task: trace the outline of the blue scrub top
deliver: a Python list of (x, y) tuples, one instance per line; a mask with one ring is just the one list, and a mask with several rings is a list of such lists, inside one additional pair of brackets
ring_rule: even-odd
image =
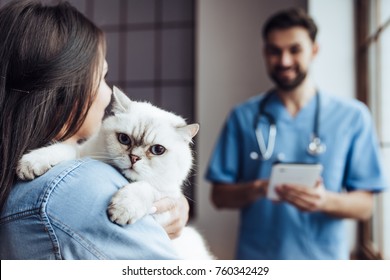
[[(317, 101), (314, 97), (294, 118), (290, 115), (276, 94), (272, 94), (266, 105), (266, 111), (275, 117), (277, 129), (275, 148), (271, 159), (263, 162), (255, 134), (255, 127), (261, 128), (267, 144), (269, 129), (269, 120), (263, 116), (258, 120), (259, 105), (265, 94), (257, 96), (234, 108), (227, 120), (211, 157), (206, 175), (206, 179), (212, 182), (227, 183), (235, 183), (252, 181), (256, 179), (269, 179), (271, 172), (272, 164), (282, 159), (286, 162), (319, 163), (324, 166), (322, 177), (327, 190), (335, 192), (365, 190), (376, 192), (385, 189), (386, 183), (380, 161), (378, 142), (370, 114), (366, 106), (357, 100), (344, 99), (320, 92), (319, 136), (327, 148), (325, 153), (318, 156), (310, 155), (307, 151), (313, 131)], [(313, 213), (302, 212), (287, 203), (273, 203), (265, 197), (242, 209), (236, 257), (240, 259), (349, 259), (349, 244), (343, 219), (336, 218), (319, 212)], [(259, 159), (255, 160), (250, 155), (254, 152), (260, 155)]]

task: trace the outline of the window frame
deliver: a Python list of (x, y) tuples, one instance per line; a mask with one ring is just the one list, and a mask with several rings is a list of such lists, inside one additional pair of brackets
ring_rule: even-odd
[[(376, 73), (381, 73), (382, 50), (380, 41), (381, 35), (385, 29), (390, 27), (390, 18), (381, 23), (379, 20), (381, 8), (381, 0), (355, 0), (356, 41), (356, 61), (357, 65), (356, 72), (357, 98), (368, 106), (373, 113), (379, 136), (381, 149), (387, 145), (382, 142), (381, 132), (382, 126), (381, 97), (382, 93), (380, 88), (381, 80), (381, 75)], [(352, 256), (353, 259), (380, 260), (384, 259), (380, 246), (383, 241), (379, 240), (375, 232), (377, 226), (381, 231), (381, 221), (383, 221), (383, 202), (380, 196), (375, 197), (374, 217), (369, 220), (358, 223), (357, 240), (357, 247)], [(370, 48), (374, 48), (375, 53), (372, 57), (370, 53)], [(381, 235), (379, 239), (383, 238), (383, 234), (379, 234)]]

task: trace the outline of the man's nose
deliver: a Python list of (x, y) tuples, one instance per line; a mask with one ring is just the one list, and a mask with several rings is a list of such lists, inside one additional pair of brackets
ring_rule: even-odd
[(290, 53), (286, 52), (282, 52), (280, 56), (280, 59), (279, 64), (284, 67), (288, 67), (292, 65), (293, 63), (293, 59)]

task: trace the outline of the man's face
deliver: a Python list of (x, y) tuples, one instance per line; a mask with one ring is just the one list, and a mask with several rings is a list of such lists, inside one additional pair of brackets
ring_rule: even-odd
[(279, 89), (287, 91), (293, 90), (301, 84), (306, 78), (310, 63), (315, 56), (318, 50), (317, 44), (313, 43), (309, 36), (307, 30), (301, 27), (294, 27), (286, 29), (275, 29), (269, 33), (265, 43), (264, 54), (268, 73)]

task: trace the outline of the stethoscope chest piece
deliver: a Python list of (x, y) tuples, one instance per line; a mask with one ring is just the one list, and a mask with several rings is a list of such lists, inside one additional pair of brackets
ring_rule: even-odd
[(318, 137), (313, 137), (311, 142), (310, 142), (308, 147), (307, 150), (310, 155), (317, 156), (324, 153), (326, 150), (326, 145), (323, 143), (322, 143), (320, 138)]

